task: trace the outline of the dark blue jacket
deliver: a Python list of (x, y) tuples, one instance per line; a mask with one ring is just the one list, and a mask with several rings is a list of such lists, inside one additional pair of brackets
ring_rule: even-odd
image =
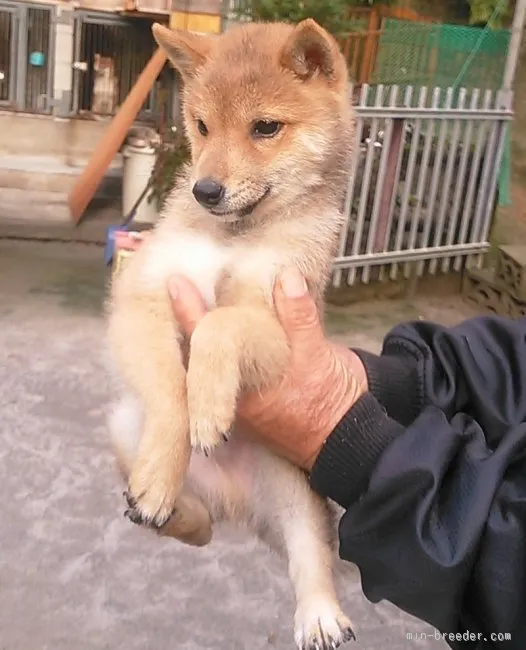
[(359, 566), (364, 594), (373, 602), (385, 599), (438, 628), (452, 648), (526, 650), (526, 319), (517, 322), (496, 317), (479, 317), (449, 329), (422, 321), (398, 326), (386, 338), (381, 356), (357, 350), (366, 367), (370, 391), (352, 408), (329, 437), (311, 473), (311, 484), (319, 493), (332, 499), (347, 509), (340, 522), (340, 556)]

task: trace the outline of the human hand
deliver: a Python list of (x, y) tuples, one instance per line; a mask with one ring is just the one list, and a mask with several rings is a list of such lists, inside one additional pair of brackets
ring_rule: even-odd
[(134, 252), (138, 250), (146, 238), (151, 234), (150, 231), (141, 231), (143, 232), (120, 230), (115, 233), (115, 246), (116, 250), (124, 250), (130, 252)]
[[(258, 393), (248, 393), (240, 397), (238, 408), (239, 420), (255, 439), (304, 469), (311, 469), (325, 441), (340, 420), (367, 389), (367, 378), (363, 364), (353, 351), (326, 338), (322, 328), (315, 302), (308, 293), (305, 281), (295, 269), (287, 269), (276, 282), (274, 293), (276, 312), (289, 341), (291, 352), (290, 365), (279, 385)], [(183, 277), (174, 277), (169, 285), (175, 317), (189, 336), (206, 312), (204, 301), (193, 284)]]

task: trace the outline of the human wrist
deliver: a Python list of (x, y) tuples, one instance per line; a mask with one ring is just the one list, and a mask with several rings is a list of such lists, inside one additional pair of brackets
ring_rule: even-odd
[(364, 369), (367, 379), (368, 389), (384, 407), (391, 418), (404, 424), (408, 424), (418, 415), (423, 405), (424, 399), (421, 390), (418, 365), (416, 359), (403, 349), (392, 351), (388, 354), (384, 353), (377, 355), (361, 349), (355, 349), (354, 352), (359, 359)]
[(314, 490), (323, 497), (332, 499), (344, 508), (349, 507), (366, 490), (372, 473), (381, 455), (391, 442), (404, 431), (404, 427), (390, 418), (383, 407), (369, 391), (361, 396), (358, 400), (340, 420), (325, 441), (310, 470), (310, 483)]
[(326, 388), (319, 392), (317, 413), (315, 415), (316, 426), (310, 437), (309, 454), (301, 464), (305, 469), (310, 470), (314, 464), (326, 440), (345, 415), (367, 390), (367, 380), (364, 367), (359, 358), (353, 351), (346, 348), (337, 350), (332, 359), (331, 368), (328, 378), (322, 385)]

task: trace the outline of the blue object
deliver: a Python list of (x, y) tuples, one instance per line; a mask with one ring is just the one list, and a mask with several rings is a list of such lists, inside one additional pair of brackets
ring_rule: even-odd
[(35, 51), (30, 53), (29, 60), (30, 64), (35, 67), (43, 67), (45, 63), (45, 56), (43, 52)]
[(121, 225), (117, 226), (110, 226), (106, 231), (106, 239), (104, 253), (104, 257), (106, 265), (111, 264), (115, 253), (115, 236), (118, 231), (129, 231), (129, 228), (134, 218), (140, 204), (145, 197), (153, 181), (153, 177), (151, 177), (145, 188), (128, 214), (123, 221)]
[(106, 233), (106, 239), (104, 251), (104, 260), (106, 265), (110, 265), (113, 259), (115, 252), (115, 238), (117, 232), (128, 231), (128, 224), (124, 224), (117, 226), (111, 226), (107, 228)]

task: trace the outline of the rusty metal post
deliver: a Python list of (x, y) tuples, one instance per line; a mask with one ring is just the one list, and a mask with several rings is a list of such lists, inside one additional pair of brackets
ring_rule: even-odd
[(375, 51), (375, 44), (377, 37), (375, 33), (378, 28), (379, 17), (377, 11), (373, 10), (370, 14), (367, 32), (367, 38), (364, 50), (359, 80), (359, 83), (368, 83), (370, 74), (374, 67), (372, 62)]
[(401, 149), (404, 145), (404, 119), (394, 119), (392, 133), (386, 166), (386, 171), (381, 193), (382, 191), (378, 221), (374, 244), (374, 252), (378, 252), (383, 251), (385, 244), (385, 240), (389, 224), (389, 215), (395, 190), (398, 162), (402, 153)]

